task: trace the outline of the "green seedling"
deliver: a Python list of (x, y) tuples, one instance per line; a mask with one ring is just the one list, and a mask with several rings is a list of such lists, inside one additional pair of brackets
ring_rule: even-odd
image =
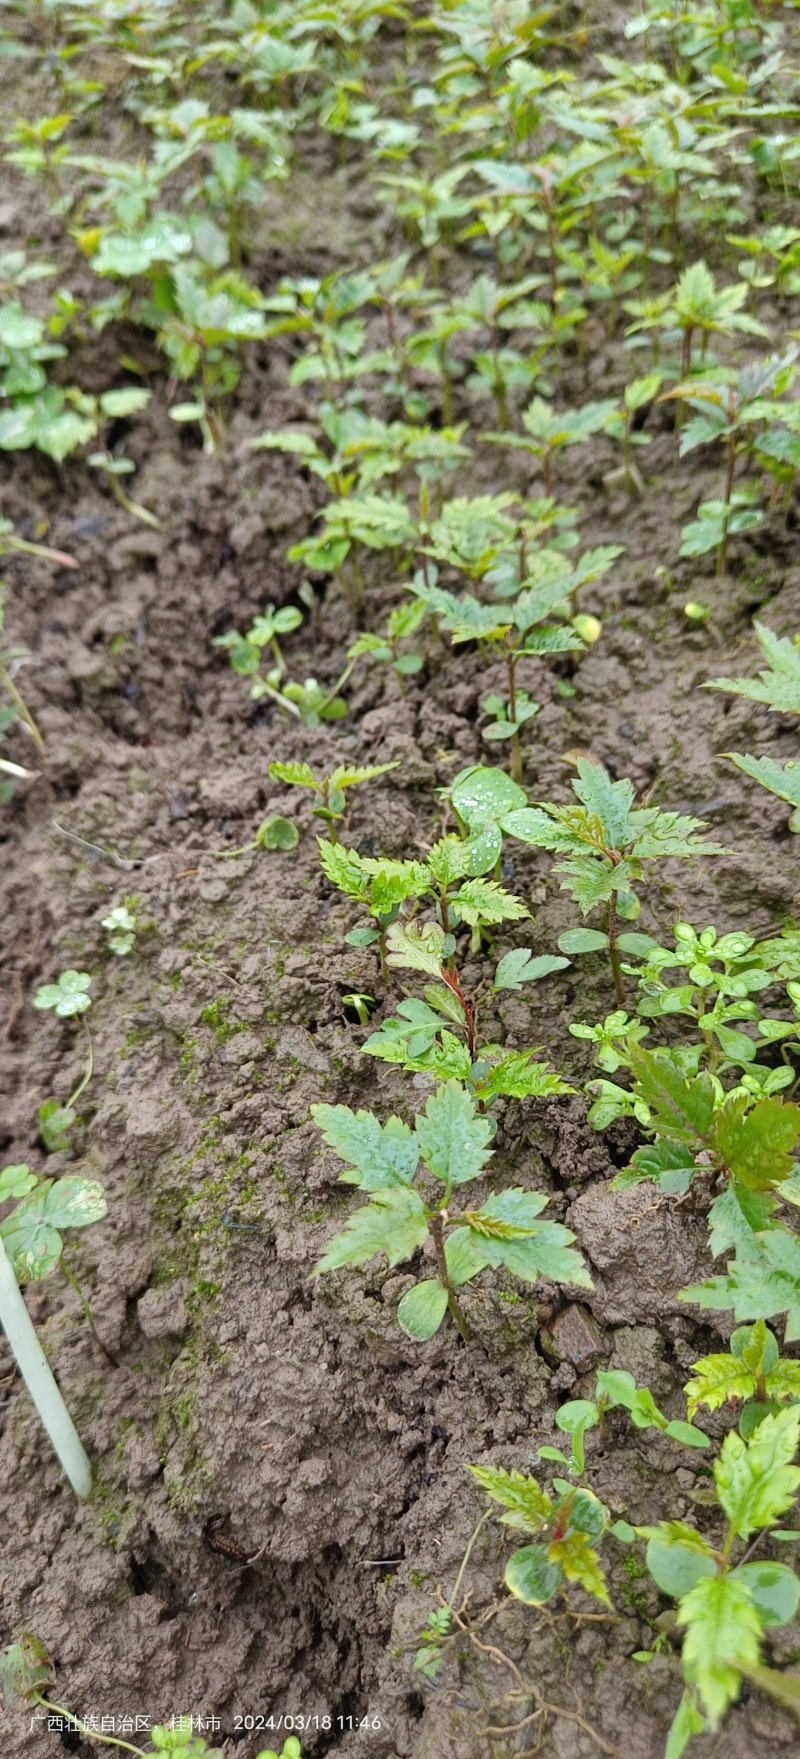
[(143, 410), (150, 400), (150, 392), (142, 388), (130, 387), (104, 393), (97, 399), (81, 396), (80, 412), (94, 420), (102, 439), (102, 449), (90, 454), (86, 462), (104, 475), (115, 498), (124, 511), (152, 529), (161, 530), (161, 522), (155, 514), (127, 495), (122, 486), (120, 479), (133, 473), (136, 467), (117, 445), (111, 452), (104, 431), (105, 426), (109, 421), (123, 419)]
[(702, 820), (652, 807), (634, 808), (634, 788), (628, 779), (612, 782), (603, 766), (578, 759), (578, 780), (571, 784), (579, 805), (562, 807), (546, 802), (507, 817), (504, 828), (527, 844), (546, 848), (561, 856), (554, 870), (564, 876), (561, 887), (571, 894), (584, 916), (600, 904), (606, 906), (606, 930), (571, 930), (559, 938), (559, 950), (569, 955), (607, 950), (618, 1006), (625, 1007), (625, 993), (620, 952), (645, 953), (652, 943), (648, 937), (637, 934), (619, 934), (618, 919), (635, 919), (641, 906), (633, 889), (643, 878), (643, 864), (665, 858), (725, 853), (718, 845), (699, 840), (694, 833), (705, 828)]
[(704, 1357), (693, 1363), (692, 1378), (685, 1387), (689, 1418), (702, 1406), (713, 1412), (725, 1405), (743, 1405), (738, 1424), (739, 1434), (747, 1441), (766, 1415), (775, 1415), (785, 1403), (800, 1403), (800, 1363), (794, 1360), (781, 1358), (778, 1343), (763, 1321), (759, 1319), (754, 1325), (737, 1328), (731, 1335), (729, 1352)]
[[(62, 1256), (61, 1228), (89, 1225), (106, 1214), (106, 1203), (101, 1186), (82, 1179), (40, 1180), (24, 1166), (14, 1166), (0, 1172), (0, 1203), (19, 1198), (15, 1209), (0, 1224), (0, 1323), (44, 1428), (77, 1497), (87, 1498), (91, 1489), (91, 1467), (38, 1340), (20, 1290), (20, 1281), (40, 1281)], [(78, 1289), (83, 1308), (87, 1303)]]
[[(98, 1731), (93, 1717), (91, 1728), (62, 1706), (51, 1701), (48, 1695), (54, 1681), (53, 1664), (43, 1644), (33, 1633), (25, 1631), (0, 1653), (0, 1685), (6, 1709), (10, 1710), (21, 1703), (33, 1710), (40, 1710), (57, 1719), (56, 1725), (73, 1738), (77, 1735), (99, 1744), (133, 1753), (137, 1759), (152, 1759), (153, 1753), (166, 1754), (171, 1759), (224, 1759), (222, 1749), (210, 1749), (203, 1738), (194, 1734), (191, 1715), (173, 1717), (171, 1726), (156, 1725), (149, 1730), (150, 1740), (146, 1750)], [(291, 1749), (285, 1744), (282, 1759), (301, 1759), (299, 1742)], [(269, 1755), (261, 1754), (258, 1759), (270, 1759)], [(33, 1723), (46, 1720), (36, 1716)]]
[[(622, 471), (625, 486), (629, 494), (643, 495), (644, 485), (633, 458), (633, 449), (649, 444), (652, 438), (637, 425), (636, 418), (646, 412), (657, 397), (663, 381), (661, 373), (654, 372), (630, 382), (624, 389), (621, 411), (608, 418), (604, 425), (604, 431), (623, 444), (624, 461)], [(612, 477), (606, 477), (605, 481), (610, 484)]]
[[(753, 628), (766, 665), (757, 679), (720, 678), (709, 681), (705, 687), (734, 693), (764, 704), (774, 713), (800, 714), (800, 636), (792, 640), (778, 636), (756, 620)], [(758, 758), (737, 753), (724, 753), (737, 767), (772, 793), (793, 807), (788, 826), (795, 832), (800, 831), (800, 763), (790, 760), (783, 766), (770, 757)]]
[[(741, 309), (747, 298), (747, 288), (741, 283), (718, 289), (713, 276), (704, 261), (699, 261), (684, 270), (671, 293), (663, 296), (650, 312), (639, 313), (627, 332), (629, 336), (648, 330), (664, 333), (677, 332), (682, 340), (680, 375), (684, 380), (692, 369), (694, 340), (699, 335), (702, 339), (702, 351), (704, 357), (709, 336), (716, 334), (727, 335), (742, 333), (768, 338), (769, 333), (760, 322)], [(626, 312), (637, 314), (637, 302), (625, 301)]]
[(417, 652), (400, 652), (400, 645), (415, 634), (426, 617), (428, 608), (423, 598), (418, 598), (397, 608), (388, 615), (383, 636), (375, 635), (367, 632), (360, 634), (348, 650), (347, 660), (364, 657), (390, 666), (397, 676), (400, 692), (404, 695), (403, 678), (419, 674), (423, 665), (423, 657)]
[(102, 919), (102, 926), (107, 932), (109, 951), (118, 956), (125, 956), (133, 949), (136, 933), (139, 926), (135, 915), (127, 900), (122, 904), (114, 907), (108, 915)]
[(60, 1018), (70, 1018), (84, 1013), (91, 1006), (91, 998), (88, 993), (91, 980), (90, 974), (70, 969), (61, 974), (55, 983), (42, 986), (37, 990), (33, 1003), (37, 1009), (52, 1011)]
[(264, 1750), (257, 1755), (255, 1759), (302, 1759), (301, 1742), (294, 1736), (290, 1736), (284, 1741), (279, 1755), (274, 1749)]
[[(671, 1045), (676, 1066), (687, 1076), (707, 1070), (720, 1104), (725, 1096), (722, 1078), (734, 1069), (738, 1088), (755, 1098), (779, 1093), (794, 1082), (794, 1070), (787, 1055), (797, 1035), (797, 1024), (763, 1015), (754, 997), (796, 971), (791, 934), (761, 943), (742, 931), (719, 937), (713, 926), (696, 932), (689, 923), (675, 924), (673, 949), (653, 943), (641, 949), (642, 961), (637, 967), (623, 964), (622, 970), (637, 978), (636, 1018), (619, 1009), (598, 1025), (571, 1023), (571, 1035), (596, 1044), (596, 1064), (607, 1075), (630, 1065), (629, 1049), (650, 1035), (652, 1020), (671, 1033), (692, 1022), (693, 1037)], [(643, 1100), (605, 1080), (589, 1084), (597, 1096), (588, 1116), (596, 1128), (604, 1128), (617, 1116), (632, 1115), (645, 1125), (650, 1118)], [(759, 1061), (759, 1053), (768, 1054), (772, 1044), (781, 1044), (782, 1062), (777, 1066)], [(673, 985), (664, 980), (666, 972), (683, 969), (687, 977)], [(742, 1024), (755, 1026), (756, 1038), (741, 1028)], [(793, 1000), (791, 981), (787, 990)]]
[[(43, 1145), (48, 1152), (58, 1151), (66, 1146), (66, 1133), (76, 1119), (75, 1105), (91, 1079), (93, 1071), (93, 1048), (88, 1029), (84, 1020), (83, 1029), (86, 1041), (87, 1059), (84, 1072), (65, 1106), (52, 1099), (43, 1102), (38, 1113), (40, 1134)], [(33, 999), (33, 1006), (44, 1011), (53, 1011), (58, 1018), (76, 1018), (86, 1012), (91, 1005), (91, 998), (88, 993), (91, 977), (87, 973), (68, 970), (61, 975), (55, 984), (40, 986)]]
[[(598, 578), (609, 569), (621, 550), (615, 545), (587, 554), (571, 569), (559, 551), (539, 553), (538, 567), (530, 571), (525, 560), (516, 598), (510, 602), (518, 560), (515, 554), (511, 569), (501, 547), (493, 545), (487, 553), (492, 566), (487, 572), (489, 581), (501, 587), (504, 602), (486, 605), (469, 593), (459, 597), (436, 586), (417, 580), (411, 589), (436, 616), (442, 628), (451, 632), (453, 646), (469, 640), (485, 641), (506, 666), (508, 697), (489, 696), (483, 706), (494, 718), (482, 735), (489, 741), (511, 741), (512, 777), (517, 784), (522, 780), (521, 728), (536, 716), (540, 707), (517, 685), (517, 669), (522, 660), (584, 650), (585, 636), (595, 640), (601, 629), (594, 619), (570, 616), (575, 593), (590, 579)], [(559, 623), (544, 621), (554, 615), (570, 620)]]
[(160, 324), (159, 339), (178, 383), (194, 382), (195, 394), (191, 401), (171, 405), (170, 417), (178, 423), (197, 422), (201, 430), (206, 453), (221, 453), (224, 443), (223, 405), (240, 380), (242, 368), (241, 350), (246, 343), (264, 338), (268, 332), (262, 296), (233, 269), (220, 274), (207, 273), (201, 264), (178, 264), (171, 274), (172, 310)]
[(561, 451), (568, 447), (585, 444), (595, 433), (606, 429), (616, 414), (616, 406), (613, 399), (587, 404), (577, 411), (554, 412), (550, 404), (540, 397), (535, 397), (522, 415), (523, 435), (495, 434), (483, 435), (484, 439), (526, 451), (539, 461), (542, 471), (545, 497), (553, 495), (553, 458)]
[(509, 1592), (526, 1605), (541, 1606), (551, 1600), (565, 1581), (575, 1583), (607, 1607), (612, 1605), (597, 1548), (609, 1526), (607, 1510), (593, 1493), (557, 1478), (553, 1485), (558, 1494), (554, 1499), (533, 1477), (492, 1468), (470, 1466), (469, 1471), (489, 1496), (507, 1512), (500, 1517), (502, 1524), (534, 1534), (536, 1539), (513, 1553), (506, 1566), (504, 1580)]
[[(491, 1197), (477, 1210), (452, 1211), (453, 1190), (481, 1176), (490, 1157), (490, 1122), (478, 1114), (475, 1099), (455, 1080), (448, 1080), (431, 1095), (412, 1129), (394, 1115), (382, 1126), (372, 1113), (342, 1106), (314, 1105), (311, 1112), (325, 1139), (347, 1166), (341, 1180), (371, 1193), (371, 1202), (351, 1217), (344, 1231), (330, 1242), (313, 1274), (367, 1262), (380, 1252), (392, 1267), (412, 1257), (419, 1248), (431, 1244), (437, 1274), (418, 1283), (402, 1297), (396, 1315), (405, 1334), (418, 1342), (435, 1336), (448, 1309), (464, 1341), (469, 1339), (468, 1324), (455, 1290), (475, 1279), (486, 1266), (504, 1267), (524, 1281), (535, 1283), (540, 1277), (590, 1288), (591, 1279), (573, 1245), (574, 1235), (561, 1225), (537, 1220), (547, 1201), (543, 1195), (513, 1188)], [(442, 1187), (433, 1200), (425, 1197), (431, 1180)]]
[(338, 843), (335, 826), (344, 817), (347, 791), (401, 766), (398, 760), (386, 764), (356, 768), (340, 765), (327, 777), (317, 778), (307, 763), (287, 764), (274, 763), (269, 766), (269, 775), (272, 780), (309, 790), (320, 798), (312, 809), (313, 815), (322, 818), (327, 825), (332, 844)]
[(460, 1590), (475, 1543), (490, 1516), (489, 1510), (473, 1528), (450, 1595), (447, 1601), (441, 1601), (441, 1590), (439, 1590), (440, 1604), (429, 1616), (424, 1628), (419, 1634), (417, 1640), (420, 1646), (416, 1651), (414, 1659), (414, 1669), (430, 1680), (436, 1679), (440, 1671), (447, 1649), (451, 1645), (454, 1635), (452, 1628), (454, 1615), (457, 1615)]
[(683, 528), (680, 556), (696, 556), (717, 548), (717, 576), (725, 574), (728, 536), (756, 527), (764, 516), (752, 504), (757, 494), (751, 484), (734, 489), (737, 462), (745, 454), (773, 455), (777, 466), (784, 468), (795, 458), (789, 481), (800, 464), (800, 437), (771, 423), (792, 417), (792, 406), (784, 406), (774, 400), (789, 388), (797, 372), (795, 345), (782, 354), (734, 371), (697, 376), (679, 384), (663, 396), (680, 399), (694, 414), (681, 428), (680, 450), (681, 456), (701, 445), (717, 442), (724, 448), (725, 466), (721, 500), (702, 503), (698, 520)]
[(759, 1663), (764, 1633), (793, 1619), (800, 1599), (800, 1582), (793, 1570), (778, 1562), (750, 1560), (756, 1539), (773, 1531), (780, 1516), (793, 1505), (800, 1482), (800, 1469), (792, 1464), (800, 1438), (800, 1409), (790, 1408), (764, 1418), (749, 1441), (729, 1433), (713, 1466), (714, 1501), (725, 1522), (725, 1540), (712, 1544), (685, 1521), (671, 1521), (635, 1530), (647, 1540), (646, 1568), (660, 1590), (676, 1602), (675, 1625), (683, 1634), (682, 1661), (686, 1687), (671, 1727), (667, 1750), (671, 1759), (680, 1759), (692, 1735), (717, 1729), (726, 1710), (739, 1698), (743, 1679), (751, 1680), (779, 1702), (790, 1702), (785, 1676)]
[[(528, 948), (517, 948), (500, 958), (492, 983), (467, 993), (448, 949), (449, 942), (438, 921), (419, 928), (414, 920), (406, 925), (396, 922), (387, 931), (388, 965), (419, 971), (438, 980), (425, 986), (422, 999), (408, 998), (399, 1003), (397, 1015), (387, 1018), (362, 1046), (364, 1052), (412, 1073), (428, 1071), (440, 1079), (453, 1076), (463, 1082), (473, 1094), (482, 1114), (500, 1098), (553, 1097), (571, 1093), (572, 1089), (535, 1058), (538, 1047), (523, 1051), (506, 1051), (499, 1044), (483, 1040), (479, 1031), (479, 1013), (489, 995), (521, 990), (525, 983), (537, 981), (567, 966), (569, 962), (551, 955), (534, 956)], [(431, 853), (438, 859), (439, 846)]]
[(348, 1007), (356, 1014), (360, 1026), (364, 1027), (368, 1026), (371, 1015), (376, 1005), (375, 998), (364, 992), (350, 992), (342, 995), (343, 1006)]
[(260, 671), (263, 649), (269, 648), (280, 678), (284, 676), (286, 668), (279, 640), (281, 636), (292, 632), (301, 626), (304, 614), (297, 607), (289, 605), (278, 609), (270, 603), (261, 615), (256, 617), (250, 629), (243, 635), (236, 631), (231, 631), (212, 639), (212, 645), (227, 650), (233, 671), (242, 676), (257, 676)]
[(597, 1375), (595, 1400), (584, 1399), (572, 1400), (559, 1407), (555, 1415), (555, 1426), (571, 1438), (571, 1454), (566, 1456), (560, 1449), (545, 1445), (538, 1449), (536, 1458), (566, 1466), (571, 1477), (583, 1478), (585, 1471), (585, 1437), (588, 1431), (603, 1426), (606, 1413), (611, 1409), (627, 1410), (634, 1428), (638, 1430), (656, 1429), (681, 1445), (698, 1450), (706, 1449), (710, 1444), (707, 1436), (691, 1423), (667, 1418), (659, 1409), (649, 1388), (637, 1388), (634, 1377), (626, 1371), (600, 1371)]

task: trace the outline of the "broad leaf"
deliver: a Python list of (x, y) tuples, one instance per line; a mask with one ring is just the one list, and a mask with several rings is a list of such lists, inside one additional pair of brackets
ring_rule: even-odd
[(373, 1114), (364, 1110), (355, 1113), (347, 1106), (311, 1105), (311, 1114), (326, 1141), (350, 1169), (341, 1175), (343, 1182), (355, 1184), (368, 1191), (376, 1191), (394, 1186), (410, 1184), (417, 1167), (419, 1155), (418, 1145), (413, 1133), (401, 1119), (391, 1116), (383, 1127)]
[(408, 1258), (427, 1237), (428, 1227), (423, 1201), (413, 1189), (406, 1187), (395, 1187), (376, 1193), (373, 1203), (356, 1211), (347, 1223), (344, 1231), (330, 1242), (314, 1270), (314, 1275), (350, 1264), (365, 1263), (377, 1253), (385, 1253), (390, 1267)]
[(800, 1337), (800, 1242), (783, 1227), (772, 1226), (756, 1237), (754, 1255), (735, 1259), (728, 1266), (726, 1274), (710, 1278), (701, 1284), (680, 1291), (678, 1298), (683, 1301), (690, 1301), (703, 1308), (724, 1309), (733, 1308), (738, 1321), (752, 1321), (787, 1313), (785, 1338), (788, 1343)]
[(558, 1588), (562, 1579), (561, 1564), (549, 1562), (549, 1548), (542, 1543), (521, 1548), (513, 1553), (507, 1564), (504, 1577), (505, 1585), (513, 1595), (527, 1605), (543, 1605), (551, 1598)]
[(529, 949), (521, 948), (507, 953), (500, 961), (496, 970), (493, 988), (497, 991), (502, 990), (520, 990), (524, 983), (538, 980), (568, 966), (569, 960), (551, 955), (534, 956)]
[(735, 1433), (729, 1434), (725, 1439), (714, 1473), (719, 1499), (737, 1536), (744, 1540), (761, 1528), (772, 1525), (779, 1515), (792, 1505), (800, 1482), (800, 1468), (791, 1464), (800, 1441), (800, 1408), (792, 1407), (764, 1418), (748, 1443)]
[(677, 1612), (677, 1623), (686, 1629), (682, 1656), (686, 1679), (697, 1686), (702, 1704), (714, 1729), (725, 1711), (739, 1696), (740, 1675), (735, 1664), (740, 1660), (749, 1666), (758, 1662), (761, 1623), (748, 1588), (731, 1574), (716, 1574), (698, 1581), (682, 1600)]
[(415, 1127), (419, 1150), (430, 1171), (447, 1185), (464, 1183), (479, 1176), (491, 1154), (488, 1144), (491, 1138), (491, 1126), (488, 1119), (479, 1115), (473, 1098), (456, 1080), (449, 1080), (428, 1098), (424, 1114), (417, 1117)]
[(793, 1153), (800, 1138), (800, 1108), (775, 1096), (761, 1101), (747, 1113), (747, 1096), (739, 1094), (728, 1097), (715, 1116), (713, 1133), (714, 1145), (732, 1176), (753, 1191), (763, 1191), (788, 1176), (793, 1169)]
[(418, 1284), (403, 1296), (397, 1308), (397, 1319), (404, 1332), (417, 1341), (424, 1341), (432, 1337), (439, 1328), (447, 1310), (448, 1291), (437, 1280), (427, 1280)]

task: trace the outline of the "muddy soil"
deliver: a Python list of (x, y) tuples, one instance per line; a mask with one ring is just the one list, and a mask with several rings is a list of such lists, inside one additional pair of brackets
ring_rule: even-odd
[[(496, 1521), (481, 1530), (465, 1577), (462, 1622), (435, 1683), (412, 1669), (420, 1630), (454, 1578), (484, 1502), (464, 1469), (470, 1462), (528, 1469), (562, 1398), (590, 1393), (597, 1364), (629, 1369), (677, 1416), (689, 1363), (720, 1340), (673, 1297), (709, 1269), (703, 1216), (607, 1191), (635, 1140), (626, 1127), (595, 1135), (582, 1100), (510, 1102), (501, 1115), (493, 1179), (549, 1193), (549, 1214), (573, 1227), (596, 1286), (577, 1300), (542, 1286), (532, 1296), (490, 1271), (466, 1302), (475, 1338), (464, 1348), (449, 1329), (421, 1348), (403, 1337), (393, 1313), (410, 1279), (382, 1267), (310, 1281), (318, 1252), (353, 1205), (308, 1116), (316, 1099), (408, 1113), (426, 1089), (365, 1058), (341, 997), (363, 989), (392, 1011), (371, 953), (343, 945), (353, 918), (320, 875), (309, 805), (268, 780), (270, 760), (402, 762), (354, 801), (345, 835), (363, 851), (405, 856), (425, 847), (439, 819), (438, 788), (493, 751), (479, 738), (480, 702), (496, 680), (476, 660), (428, 642), (423, 672), (404, 685), (377, 665), (357, 675), (341, 725), (309, 732), (250, 699), (210, 639), (297, 592), (285, 548), (307, 532), (320, 495), (294, 459), (246, 450), (249, 436), (305, 416), (283, 343), (253, 352), (235, 401), (227, 473), (168, 420), (157, 372), (151, 406), (130, 431), (138, 498), (162, 518), (161, 534), (134, 524), (78, 463), (4, 455), (0, 513), (79, 559), (75, 574), (23, 557), (6, 561), (8, 631), (34, 653), (23, 682), (47, 745), (36, 778), (2, 811), (3, 1144), (7, 1161), (99, 1178), (108, 1194), (108, 1218), (66, 1249), (117, 1368), (104, 1357), (59, 1272), (29, 1292), (29, 1306), (98, 1474), (88, 1507), (71, 1498), (8, 1361), (0, 1361), (1, 1640), (34, 1629), (56, 1661), (56, 1698), (85, 1717), (201, 1715), (226, 1755), (247, 1759), (277, 1742), (265, 1719), (295, 1715), (306, 1755), (366, 1759), (579, 1759), (600, 1753), (659, 1759), (679, 1694), (680, 1661), (665, 1654), (644, 1670), (629, 1657), (651, 1643), (660, 1597), (621, 1550), (611, 1570), (614, 1618), (580, 1597), (535, 1615), (502, 1591), (507, 1542)], [(772, 515), (750, 542), (732, 545), (730, 579), (676, 561), (679, 524), (718, 485), (717, 463), (680, 465), (665, 411), (655, 413), (642, 502), (606, 492), (602, 476), (619, 460), (609, 440), (566, 457), (557, 491), (581, 510), (582, 544), (623, 543), (626, 553), (585, 604), (603, 620), (602, 640), (584, 657), (520, 679), (544, 705), (525, 750), (530, 797), (566, 800), (575, 751), (590, 753), (659, 803), (706, 818), (728, 855), (675, 868), (650, 893), (641, 926), (668, 932), (675, 919), (762, 930), (797, 910), (797, 854), (784, 809), (715, 755), (731, 749), (793, 755), (792, 728), (753, 704), (701, 691), (705, 678), (753, 667), (752, 614), (783, 634), (800, 627), (800, 556), (795, 525)], [(387, 221), (353, 166), (326, 166), (326, 212), (319, 213), (319, 165), (301, 152), (290, 186), (271, 196), (257, 268), (262, 285), (381, 254)], [(689, 1515), (702, 1477), (663, 1439), (611, 1420), (604, 1444), (592, 1437), (591, 1481), (613, 1509), (633, 1522)], [(566, 1024), (612, 1006), (605, 967), (583, 959), (526, 998), (501, 1001), (492, 1030), (510, 1046), (541, 1043), (568, 1079), (585, 1080), (590, 1063)], [(84, 1055), (75, 1029), (31, 1009), (33, 990), (69, 965), (92, 971), (94, 1070), (68, 1150), (45, 1158), (35, 1128), (40, 1099), (70, 1094)], [(334, 680), (357, 628), (376, 628), (402, 592), (375, 567), (362, 609), (334, 594), (285, 646), (293, 676)], [(755, 1697), (730, 1715), (722, 1738), (697, 1742), (697, 1758), (766, 1759), (799, 1751), (792, 1721)], [(532, 908), (534, 951), (549, 951), (575, 916), (541, 856), (515, 845), (505, 878)], [(571, 363), (557, 392), (567, 406), (623, 387), (630, 362), (597, 331), (586, 364)], [(95, 1747), (16, 1717), (4, 1733), (4, 1756), (89, 1758)], [(86, 389), (111, 384), (127, 339), (113, 330), (69, 364)], [(1, 208), (6, 243), (51, 245), (26, 183)], [(226, 858), (274, 810), (298, 822), (299, 849)], [(146, 925), (130, 957), (109, 957), (100, 919), (130, 895)], [(493, 457), (476, 464), (471, 487), (542, 490), (528, 466)], [(253, 1563), (208, 1548), (206, 1524), (224, 1513), (227, 1536)], [(776, 1631), (771, 1652), (784, 1663), (800, 1656), (800, 1630)], [(708, 623), (692, 630), (681, 608), (690, 596), (713, 605)]]

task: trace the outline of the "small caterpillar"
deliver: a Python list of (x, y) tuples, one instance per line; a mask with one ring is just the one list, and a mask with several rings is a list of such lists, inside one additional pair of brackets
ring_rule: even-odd
[(257, 1554), (248, 1554), (232, 1539), (223, 1535), (222, 1530), (229, 1518), (226, 1514), (219, 1514), (209, 1518), (203, 1530), (203, 1540), (211, 1551), (223, 1555), (240, 1564), (249, 1564)]

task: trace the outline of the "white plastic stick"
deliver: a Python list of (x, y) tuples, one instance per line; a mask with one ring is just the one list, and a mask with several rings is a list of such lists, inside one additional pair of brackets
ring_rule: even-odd
[(87, 1499), (91, 1491), (91, 1466), (43, 1351), (23, 1299), (11, 1261), (0, 1236), (0, 1322), (34, 1404), (62, 1467), (78, 1498)]

